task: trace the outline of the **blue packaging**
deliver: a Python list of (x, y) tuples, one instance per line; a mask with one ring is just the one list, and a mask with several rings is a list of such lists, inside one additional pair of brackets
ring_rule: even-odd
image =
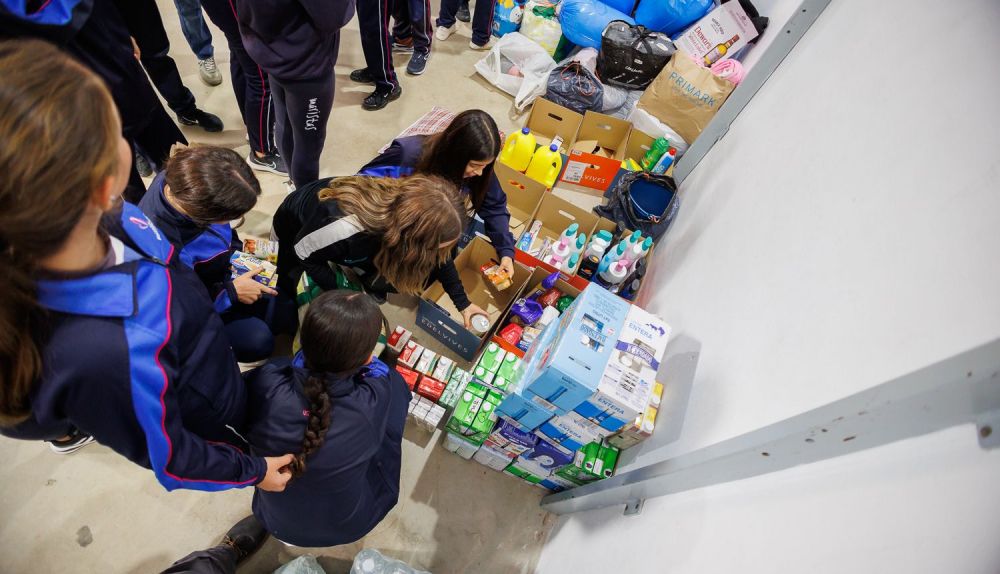
[(504, 398), (497, 410), (498, 414), (509, 421), (522, 431), (531, 432), (555, 414), (543, 406), (520, 394), (512, 393)]
[(494, 36), (501, 37), (509, 33), (517, 31), (519, 29), (523, 15), (524, 7), (524, 0), (497, 0), (495, 4), (494, 18), (492, 24), (492, 32)]
[(515, 424), (502, 418), (498, 420), (492, 432), (487, 438), (486, 443), (493, 447), (507, 452), (514, 455), (520, 455), (527, 451), (532, 449), (537, 443), (538, 437), (530, 432), (522, 430)]
[(557, 470), (573, 462), (573, 453), (569, 453), (539, 436), (535, 447), (519, 456), (512, 465), (522, 470), (542, 478), (547, 478)]
[(551, 442), (571, 451), (575, 451), (592, 442), (600, 442), (604, 433), (597, 432), (595, 423), (574, 412), (571, 412), (565, 415), (553, 417), (541, 425), (536, 432)]
[(587, 419), (597, 422), (601, 428), (612, 432), (616, 432), (631, 422), (623, 420), (617, 417), (609, 411), (589, 400), (582, 403), (575, 408), (573, 412)]
[(525, 391), (524, 396), (532, 395), (543, 403), (547, 403), (556, 414), (566, 414), (591, 397), (597, 388), (617, 342), (617, 335), (624, 324), (631, 307), (629, 303), (596, 285), (590, 284), (561, 316), (559, 322), (549, 325), (539, 337), (542, 342), (535, 345), (520, 367), (524, 369), (519, 385)]

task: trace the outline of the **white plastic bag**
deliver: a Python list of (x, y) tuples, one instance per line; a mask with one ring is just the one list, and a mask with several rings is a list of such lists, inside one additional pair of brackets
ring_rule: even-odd
[[(520, 33), (541, 46), (554, 58), (562, 56), (559, 52), (563, 45), (562, 40), (562, 29), (558, 19), (558, 3), (550, 0), (529, 0), (525, 7), (521, 25)], [(538, 13), (550, 13), (551, 17), (542, 16)]]
[(545, 93), (547, 78), (556, 65), (551, 56), (539, 45), (518, 32), (512, 32), (501, 37), (486, 56), (475, 64), (475, 70), (489, 82), (514, 97), (515, 108), (520, 111), (527, 107), (538, 97)]
[(642, 108), (635, 107), (632, 111), (628, 118), (634, 128), (652, 137), (666, 137), (670, 142), (671, 146), (675, 148), (677, 152), (675, 158), (679, 159), (686, 151), (689, 144), (671, 128)]

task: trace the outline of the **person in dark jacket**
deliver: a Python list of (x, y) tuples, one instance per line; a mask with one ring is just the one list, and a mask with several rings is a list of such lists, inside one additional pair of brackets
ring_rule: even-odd
[(334, 67), (339, 53), (340, 29), (352, 19), (355, 11), (355, 0), (235, 0), (240, 30), (247, 52), (268, 74), (274, 102), (276, 118), (275, 130), (279, 152), (287, 163), (290, 177), (296, 188), (319, 178), (319, 159), (325, 143), (327, 126), (334, 99)]
[(178, 263), (174, 247), (136, 206), (118, 203), (132, 161), (110, 93), (98, 77), (47, 43), (33, 40), (0, 42), (0, 149), (0, 270), (6, 282), (0, 306), (0, 433), (20, 439), (67, 440), (89, 435), (134, 462), (151, 469), (166, 490), (181, 488), (213, 491), (250, 486), (280, 490), (291, 476), (278, 470), (293, 460), (291, 455), (266, 459), (244, 453), (241, 435), (246, 408), (246, 390), (219, 321), (195, 273)]
[(252, 512), (272, 535), (284, 542), (299, 546), (316, 547), (346, 544), (362, 538), (383, 519), (398, 501), (401, 460), (401, 440), (411, 394), (400, 374), (371, 355), (381, 332), (389, 332), (386, 321), (374, 299), (355, 291), (340, 290), (324, 293), (311, 302), (301, 328), (302, 354), (294, 361), (279, 358), (247, 374), (247, 387), (251, 389), (248, 437), (253, 452), (262, 456), (291, 451), (298, 453), (290, 466), (293, 477), (283, 493), (255, 492)]
[(490, 239), (500, 259), (501, 267), (512, 277), (514, 270), (513, 262), (515, 241), (509, 229), (510, 215), (507, 206), (507, 198), (494, 173), (494, 164), (501, 148), (499, 131), (491, 116), (482, 110), (467, 110), (457, 115), (444, 131), (430, 136), (417, 135), (397, 139), (381, 154), (362, 167), (358, 174), (385, 177), (401, 177), (415, 173), (440, 176), (454, 183), (463, 193), (473, 212), (483, 221), (486, 234)]
[(368, 292), (379, 298), (390, 292), (420, 294), (430, 282), (439, 280), (468, 327), (472, 315), (486, 312), (470, 302), (453, 261), (454, 248), (462, 232), (464, 215), (453, 185), (438, 177), (414, 176), (403, 179), (352, 176), (317, 181), (295, 191), (287, 197), (275, 213), (273, 226), (279, 240), (278, 271), (278, 290), (282, 298), (294, 298), (296, 286), (303, 270), (324, 290), (338, 289), (337, 274), (331, 264), (357, 277)]
[(267, 314), (267, 300), (260, 300), (265, 295), (277, 295), (276, 291), (259, 283), (250, 272), (232, 280), (230, 258), (234, 251), (242, 251), (244, 245), (229, 222), (239, 219), (254, 207), (261, 192), (259, 183), (250, 168), (237, 153), (227, 148), (201, 146), (177, 150), (168, 162), (166, 168), (154, 179), (139, 206), (176, 248), (180, 261), (198, 274), (225, 325), (225, 330), (237, 360), (241, 362), (255, 362), (271, 357), (275, 341), (265, 318)]
[[(83, 63), (102, 78), (110, 89), (122, 119), (124, 137), (133, 148), (141, 148), (157, 165), (168, 157), (170, 148), (176, 143), (187, 144), (187, 140), (164, 109), (141, 65), (135, 57), (128, 29), (113, 0), (53, 0), (49, 2), (24, 2), (20, 0), (0, 0), (0, 37), (27, 37), (40, 38), (59, 46)], [(127, 201), (138, 202), (147, 188), (133, 165), (124, 197)]]

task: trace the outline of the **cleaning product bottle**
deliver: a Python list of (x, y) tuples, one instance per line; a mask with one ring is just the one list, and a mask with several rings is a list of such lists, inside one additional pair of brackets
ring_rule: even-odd
[(536, 144), (534, 135), (530, 133), (529, 128), (525, 127), (519, 132), (511, 133), (507, 138), (499, 156), (499, 161), (507, 165), (520, 172), (524, 172), (530, 162), (535, 151)]
[(575, 273), (579, 264), (580, 257), (580, 253), (571, 253), (566, 262), (563, 264), (562, 269), (566, 273), (571, 275)]
[(591, 255), (596, 255), (599, 261), (610, 245), (613, 239), (613, 237), (611, 233), (605, 230), (600, 230), (592, 236), (590, 244), (584, 254), (584, 258), (585, 258)]
[(592, 280), (594, 275), (600, 264), (601, 260), (601, 256), (592, 254), (588, 255), (585, 254), (580, 263), (577, 271), (577, 275), (588, 280)]
[(641, 278), (639, 279), (634, 279), (631, 281), (626, 281), (623, 287), (620, 289), (619, 294), (622, 298), (630, 301), (634, 300), (641, 285)]
[(581, 233), (577, 236), (575, 244), (571, 244), (572, 253), (582, 255), (583, 250), (586, 243), (586, 234)]
[(642, 242), (642, 235), (640, 230), (636, 230), (626, 239), (630, 248), (636, 244)]
[(632, 246), (629, 251), (628, 257), (632, 264), (632, 268), (634, 269), (637, 262), (644, 259), (653, 245), (653, 241), (651, 237), (647, 237), (641, 243), (637, 243)]
[(564, 234), (552, 247), (551, 252), (546, 263), (558, 268), (563, 262), (567, 260), (571, 253), (570, 243)]
[(670, 148), (670, 144), (668, 138), (660, 137), (655, 140), (641, 160), (640, 164), (643, 170), (648, 171), (652, 168), (664, 153)]
[(558, 151), (558, 146), (553, 144), (546, 148), (540, 147), (531, 158), (530, 163), (525, 172), (528, 177), (544, 184), (547, 188), (551, 188), (554, 184), (562, 168), (562, 158)]
[(626, 240), (622, 240), (614, 249), (608, 252), (611, 257), (611, 262), (618, 261), (624, 257), (628, 250), (628, 245)]
[(662, 174), (666, 173), (674, 161), (676, 156), (676, 148), (670, 148), (657, 162), (650, 171), (652, 174)]
[(564, 238), (567, 240), (567, 244), (574, 242), (579, 229), (579, 223), (573, 223), (568, 226), (560, 236), (560, 238)]
[(617, 292), (620, 286), (625, 279), (628, 272), (627, 267), (622, 261), (616, 261), (608, 266), (603, 272), (599, 272), (597, 283), (612, 292)]
[(590, 280), (594, 283), (606, 287), (606, 284), (601, 282), (603, 281), (602, 277), (610, 267), (612, 263), (606, 254), (601, 260), (599, 265), (593, 274)]

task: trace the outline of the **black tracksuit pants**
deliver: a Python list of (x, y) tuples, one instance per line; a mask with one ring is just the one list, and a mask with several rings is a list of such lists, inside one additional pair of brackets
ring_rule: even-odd
[[(276, 117), (275, 130), (279, 152), (287, 163), (291, 180), (298, 188), (319, 178), (319, 160), (325, 144), (327, 125), (334, 99), (334, 70), (330, 69), (323, 77), (313, 79), (288, 81), (270, 75), (270, 86), (272, 90)], [(339, 49), (339, 34), (334, 50)]]
[(375, 81), (376, 91), (384, 93), (389, 92), (399, 84), (393, 66), (391, 45), (389, 33), (389, 19), (393, 11), (393, 0), (360, 0), (356, 5), (359, 23), (362, 47), (368, 71)]

